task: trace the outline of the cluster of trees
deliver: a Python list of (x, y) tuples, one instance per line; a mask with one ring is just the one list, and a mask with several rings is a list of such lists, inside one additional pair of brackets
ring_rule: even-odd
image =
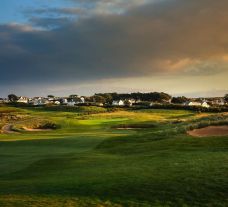
[(228, 104), (228, 95), (227, 93), (224, 97), (224, 99)]
[(10, 102), (15, 102), (19, 99), (18, 96), (17, 96), (14, 94), (10, 94), (9, 93), (8, 98)]
[(94, 95), (93, 97), (97, 99), (100, 99), (105, 100), (106, 103), (110, 103), (114, 100), (126, 100), (133, 99), (137, 101), (142, 101), (159, 102), (168, 102), (171, 98), (171, 96), (169, 94), (161, 92), (162, 93), (157, 92), (145, 93), (136, 92), (138, 93), (124, 93), (120, 94), (116, 93), (99, 93)]
[(180, 96), (182, 97), (173, 97), (171, 101), (171, 103), (176, 104), (182, 104), (190, 100), (184, 96)]
[[(91, 102), (106, 103), (111, 104), (115, 100), (123, 100), (128, 101), (126, 100), (134, 99), (135, 101), (146, 102), (151, 102), (166, 103), (170, 101), (171, 99), (171, 103), (176, 104), (182, 104), (190, 100), (184, 96), (177, 97), (173, 97), (170, 95), (166, 93), (162, 92), (161, 93), (157, 92), (143, 93), (138, 92), (136, 93), (120, 93), (122, 94), (116, 93), (98, 93), (92, 96), (86, 97), (84, 97), (86, 102)], [(15, 102), (20, 98), (14, 94), (10, 94), (9, 93), (8, 98), (10, 102)], [(73, 94), (68, 97), (69, 100), (80, 101), (79, 95)], [(228, 95), (227, 93), (224, 97), (224, 101), (228, 103)], [(46, 97), (51, 98), (55, 98), (55, 96), (53, 95), (49, 95)]]

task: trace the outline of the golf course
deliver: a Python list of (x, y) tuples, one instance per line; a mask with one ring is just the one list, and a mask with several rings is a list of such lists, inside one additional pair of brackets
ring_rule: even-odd
[[(114, 108), (97, 107), (93, 106), (61, 107), (24, 107), (0, 106), (0, 127), (1, 131), (0, 138), (0, 207), (39, 207), (43, 206), (60, 207), (171, 207), (228, 207), (228, 136), (227, 132), (228, 118), (228, 113), (202, 113), (185, 110)], [(204, 131), (195, 135), (192, 131), (211, 126), (214, 127), (211, 134)], [(216, 127), (218, 127), (218, 132), (216, 135)]]

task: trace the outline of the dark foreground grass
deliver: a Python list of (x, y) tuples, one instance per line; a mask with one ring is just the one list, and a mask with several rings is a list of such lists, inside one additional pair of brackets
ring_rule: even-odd
[[(194, 138), (173, 129), (174, 125), (163, 121), (159, 124), (156, 120), (155, 127), (132, 130), (118, 130), (112, 127), (118, 123), (110, 121), (110, 117), (104, 122), (102, 115), (97, 116), (92, 120), (76, 121), (72, 120), (65, 130), (66, 137), (56, 138), (53, 133), (51, 139), (38, 139), (24, 140), (21, 134), (21, 140), (0, 142), (0, 206), (6, 207), (17, 206), (30, 206), (34, 207), (43, 206), (64, 206), (68, 207), (79, 206), (102, 206), (108, 207), (135, 206), (139, 207), (156, 206), (185, 207), (189, 206), (210, 207), (214, 206), (223, 207), (228, 206), (228, 137)], [(145, 117), (140, 120), (148, 123), (152, 116), (163, 116), (157, 112), (151, 111), (147, 113), (143, 110)], [(82, 128), (79, 133), (72, 134), (71, 126), (78, 126), (74, 129)], [(127, 116), (122, 117), (118, 114), (119, 124), (123, 124), (123, 118)], [(132, 114), (128, 121), (124, 119), (126, 123), (132, 123)], [(39, 136), (31, 132), (31, 136)], [(71, 137), (67, 133), (70, 129)], [(168, 120), (170, 116), (170, 111), (166, 111), (169, 115)], [(185, 124), (181, 123), (180, 128)], [(136, 116), (140, 115), (137, 111)]]

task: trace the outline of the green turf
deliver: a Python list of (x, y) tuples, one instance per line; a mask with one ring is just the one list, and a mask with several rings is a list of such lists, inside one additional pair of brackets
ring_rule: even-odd
[[(188, 126), (202, 121), (207, 114), (198, 114), (187, 111), (173, 110), (124, 110), (112, 112), (92, 113), (91, 108), (88, 114), (85, 110), (79, 114), (74, 111), (63, 111), (5, 108), (9, 113), (26, 113), (29, 117), (14, 124), (18, 127), (22, 125), (28, 125), (38, 120), (48, 120), (59, 124), (61, 128), (47, 132), (21, 132), (20, 134), (0, 135), (0, 206), (6, 207), (17, 206), (29, 207), (48, 206), (65, 206), (69, 207), (78, 206), (105, 206), (110, 207), (133, 206), (163, 206), (182, 207), (193, 206), (224, 207), (228, 206), (228, 136), (218, 137), (196, 138), (188, 136), (184, 131)], [(151, 124), (151, 128), (133, 129), (117, 129), (121, 125), (135, 126), (135, 124)], [(4, 113), (4, 106), (0, 110)]]

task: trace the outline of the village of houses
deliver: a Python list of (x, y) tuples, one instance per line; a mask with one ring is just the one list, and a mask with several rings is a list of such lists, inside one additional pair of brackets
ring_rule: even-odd
[[(98, 101), (94, 99), (93, 98), (91, 102), (91, 96), (89, 101), (88, 102), (88, 97), (81, 96), (71, 97), (57, 97), (53, 96), (49, 97), (35, 97), (31, 98), (23, 96), (19, 96), (15, 102), (34, 106), (38, 106), (53, 105), (60, 106), (62, 105), (71, 107), (79, 105), (92, 106), (90, 105), (99, 106), (104, 106), (108, 105), (115, 106), (126, 106), (130, 107), (136, 105), (141, 105), (139, 104), (144, 102), (142, 100), (128, 99), (123, 99), (113, 100), (109, 103)], [(186, 101), (182, 103), (179, 103), (179, 105), (188, 106), (194, 106), (203, 107), (207, 108), (215, 106), (227, 106), (228, 104), (224, 97), (218, 97), (214, 98), (190, 98)], [(149, 106), (152, 106), (158, 104), (175, 104), (172, 102), (172, 98), (169, 99), (164, 102), (149, 102)], [(7, 98), (0, 98), (0, 103), (7, 103), (12, 102)]]

